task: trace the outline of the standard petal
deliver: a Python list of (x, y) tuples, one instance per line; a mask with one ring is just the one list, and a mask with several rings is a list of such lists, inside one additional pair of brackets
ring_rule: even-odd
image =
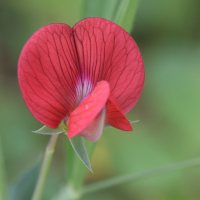
[(105, 80), (109, 82), (111, 91), (122, 109), (125, 114), (132, 109), (138, 100), (142, 91), (144, 83), (144, 69), (143, 60), (141, 54), (137, 45), (130, 35), (123, 29), (117, 25), (110, 21), (100, 18), (87, 18), (77, 23), (73, 28), (73, 32), (78, 55), (82, 74), (82, 80), (90, 79), (94, 86), (98, 81)]
[(91, 92), (82, 102), (71, 114), (68, 123), (68, 138), (71, 138), (82, 132), (97, 116), (102, 110), (106, 103), (110, 94), (110, 88), (108, 82), (104, 81), (100, 81), (96, 86)]
[(20, 88), (25, 102), (30, 111), (35, 118), (46, 126), (53, 128), (57, 128), (63, 118), (70, 114), (75, 105), (77, 97), (76, 85), (81, 81), (81, 78), (78, 60), (72, 30), (68, 25), (62, 24), (52, 24), (45, 26), (32, 35), (23, 48), (18, 63), (18, 75)]
[(106, 124), (107, 124), (121, 130), (128, 131), (132, 131), (132, 127), (130, 123), (124, 114), (118, 103), (116, 99), (112, 93), (110, 93), (110, 95), (108, 99), (107, 106), (106, 120)]

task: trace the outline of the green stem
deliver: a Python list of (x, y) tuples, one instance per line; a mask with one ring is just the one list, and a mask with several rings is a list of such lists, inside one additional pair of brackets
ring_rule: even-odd
[(1, 142), (0, 140), (0, 200), (5, 200), (6, 198), (6, 189), (7, 191), (6, 178), (5, 170), (4, 161), (3, 152)]
[(126, 175), (121, 176), (107, 180), (96, 183), (83, 187), (82, 194), (90, 193), (93, 192), (101, 190), (107, 188), (105, 189), (115, 186), (125, 183), (126, 183), (130, 181), (135, 181), (144, 178), (152, 177), (151, 176), (160, 174), (173, 171), (187, 168), (195, 166), (200, 165), (200, 158), (194, 158), (196, 159), (192, 159), (181, 162), (171, 164), (159, 167), (153, 169), (140, 172)]
[(66, 137), (66, 154), (65, 165), (66, 179), (69, 183), (69, 177), (71, 176), (73, 168), (73, 165), (72, 165), (74, 158), (74, 156), (76, 156), (71, 144), (69, 139)]
[[(73, 159), (74, 160), (70, 159), (72, 163), (69, 163), (68, 166), (69, 168), (66, 170), (70, 170), (70, 173), (68, 173), (68, 177), (67, 190), (69, 194), (70, 192), (72, 200), (77, 199), (79, 199), (81, 195), (81, 189), (84, 182), (84, 179), (86, 174), (88, 170), (87, 169), (84, 165), (80, 159), (76, 154), (73, 149), (70, 151), (70, 155), (68, 155), (68, 160), (71, 155)], [(84, 141), (87, 151), (89, 159), (90, 158), (92, 157), (94, 150), (96, 146), (96, 143), (92, 143), (86, 140)], [(71, 149), (72, 148), (71, 144), (68, 143), (68, 146), (69, 144)], [(71, 164), (71, 167), (69, 167), (69, 164)], [(68, 148), (69, 151), (69, 146)]]
[(46, 149), (42, 165), (38, 180), (32, 197), (32, 200), (39, 200), (41, 197), (45, 182), (49, 169), (51, 162), (55, 147), (58, 136), (58, 134), (54, 135), (52, 135), (46, 148)]
[[(88, 170), (87, 169), (82, 162), (73, 149), (71, 144), (70, 143), (68, 138), (67, 140), (66, 156), (67, 160), (66, 164), (67, 184), (60, 192), (57, 196), (52, 199), (53, 200), (76, 200), (80, 199), (81, 195), (82, 195), (81, 190), (82, 192), (82, 187), (84, 180), (86, 174)], [(87, 151), (89, 159), (92, 155), (96, 146), (96, 143), (92, 143), (86, 140), (84, 141)]]

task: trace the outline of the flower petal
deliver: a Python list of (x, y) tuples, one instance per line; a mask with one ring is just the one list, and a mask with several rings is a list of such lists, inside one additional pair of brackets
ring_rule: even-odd
[(97, 115), (93, 121), (80, 133), (78, 134), (80, 135), (86, 139), (91, 142), (97, 142), (100, 138), (102, 134), (105, 124), (105, 120), (106, 116), (107, 105), (105, 105), (101, 112)]
[(132, 127), (130, 123), (124, 114), (117, 101), (112, 93), (110, 93), (110, 95), (108, 99), (107, 106), (106, 120), (106, 124), (110, 125), (118, 129), (126, 131), (132, 131)]
[(82, 74), (82, 79), (90, 79), (94, 86), (98, 81), (105, 80), (109, 82), (111, 91), (117, 100), (117, 101), (125, 114), (132, 109), (138, 100), (142, 91), (144, 83), (144, 69), (143, 60), (141, 54), (137, 45), (130, 35), (123, 29), (119, 26), (110, 21), (100, 18), (87, 18), (77, 23), (73, 28), (73, 32), (78, 55)]
[(23, 48), (18, 63), (18, 75), (20, 88), (25, 102), (30, 111), (35, 118), (46, 126), (53, 128), (57, 128), (63, 118), (70, 114), (76, 102), (76, 86), (81, 78), (78, 60), (72, 30), (68, 25), (62, 24), (50, 24), (40, 29), (32, 35)]
[(102, 110), (106, 103), (108, 99), (110, 92), (110, 88), (108, 82), (104, 81), (100, 81), (97, 85), (91, 92), (83, 101), (71, 114), (68, 123), (68, 138), (71, 138), (82, 132), (97, 116)]

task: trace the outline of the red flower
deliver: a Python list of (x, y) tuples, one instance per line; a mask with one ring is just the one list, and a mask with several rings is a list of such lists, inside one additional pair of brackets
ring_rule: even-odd
[(51, 24), (43, 27), (33, 34), (23, 48), (19, 59), (18, 68), (18, 73), (19, 83), (24, 100), (31, 113), (38, 121), (51, 128), (57, 128), (63, 119), (68, 124), (68, 137), (71, 138), (79, 134), (93, 142), (97, 141), (101, 135), (105, 123), (122, 130), (131, 131), (132, 127), (124, 114), (130, 111), (135, 105), (139, 98), (143, 88), (144, 80), (144, 67), (141, 54), (135, 42), (127, 32), (117, 25), (110, 21), (99, 18), (88, 18), (79, 22), (72, 28), (65, 24)]

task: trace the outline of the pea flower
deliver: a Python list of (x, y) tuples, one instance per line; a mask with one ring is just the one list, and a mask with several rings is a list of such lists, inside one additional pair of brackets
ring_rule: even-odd
[(137, 45), (130, 35), (122, 28), (110, 21), (100, 18), (88, 18), (79, 22), (72, 28), (65, 24), (51, 24), (43, 27), (33, 34), (26, 43), (21, 52), (18, 64), (18, 75), (20, 88), (25, 102), (32, 115), (40, 122), (50, 128), (56, 129), (63, 120), (68, 127), (68, 138), (72, 138), (78, 134), (90, 141), (95, 142), (99, 139), (106, 124), (125, 131), (131, 131), (132, 128), (125, 115), (128, 112), (134, 107), (140, 96), (144, 85), (144, 68), (142, 56)]

